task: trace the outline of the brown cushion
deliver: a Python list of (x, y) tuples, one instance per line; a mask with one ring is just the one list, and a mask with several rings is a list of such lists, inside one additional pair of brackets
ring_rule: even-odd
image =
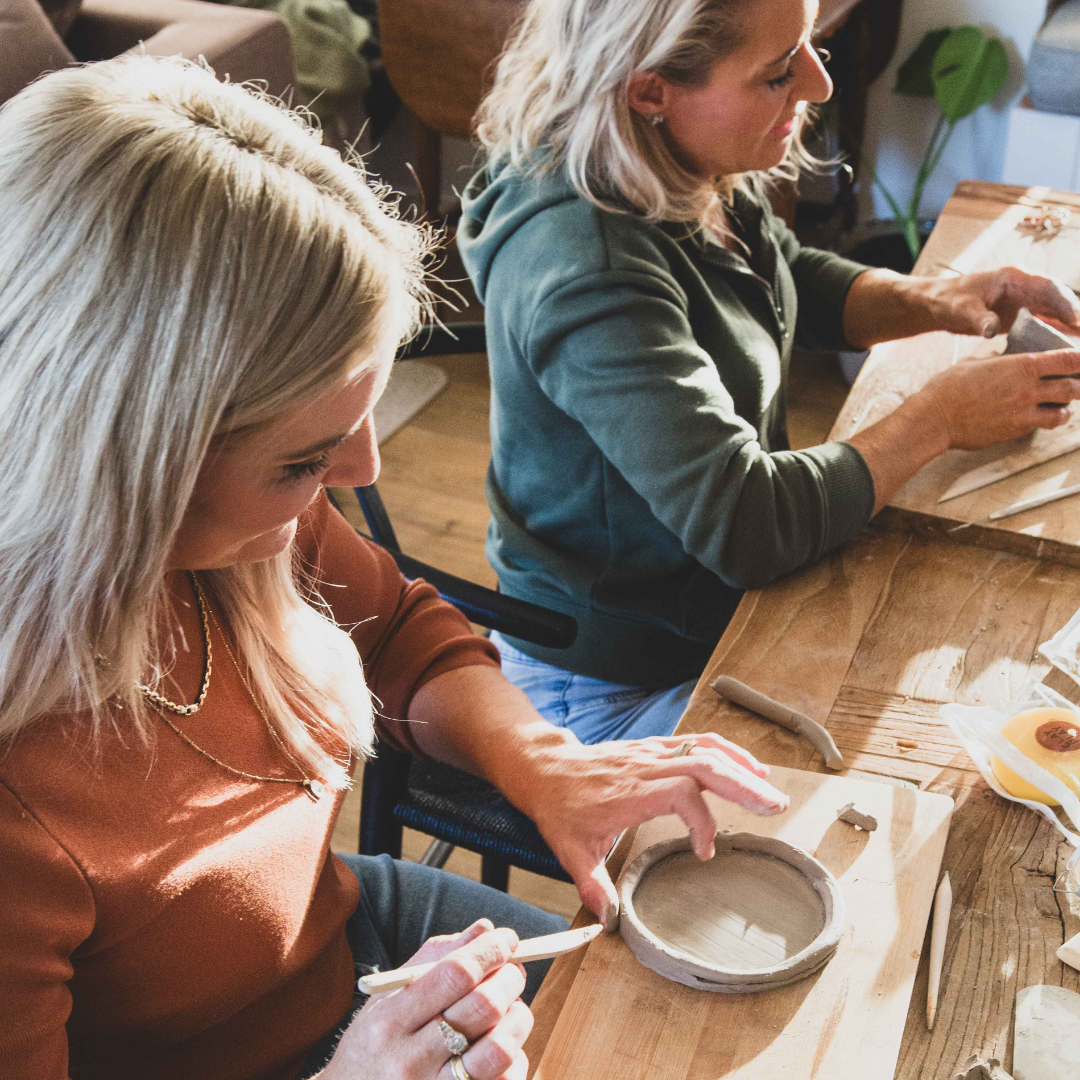
[(0, 0), (0, 103), (4, 102), (41, 74), (67, 66), (73, 59), (36, 0)]
[(66, 37), (68, 32), (78, 16), (81, 5), (81, 0), (38, 0), (57, 33), (62, 39)]

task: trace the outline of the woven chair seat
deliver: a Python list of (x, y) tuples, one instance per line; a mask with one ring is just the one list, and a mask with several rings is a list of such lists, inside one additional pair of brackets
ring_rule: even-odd
[(483, 855), (493, 856), (520, 868), (567, 882), (571, 880), (531, 820), (512, 805), (490, 784), (470, 774), (440, 763), (415, 758), (411, 763), (406, 797), (394, 806), (393, 817), (402, 825)]

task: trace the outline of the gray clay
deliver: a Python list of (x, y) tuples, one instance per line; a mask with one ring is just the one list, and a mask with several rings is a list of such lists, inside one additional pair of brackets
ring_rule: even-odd
[(662, 842), (643, 851), (625, 873), (619, 887), (622, 910), (619, 932), (640, 962), (665, 977), (688, 986), (722, 993), (748, 993), (788, 985), (820, 969), (834, 954), (846, 925), (846, 907), (839, 886), (827, 869), (803, 851), (774, 838), (742, 833), (716, 835), (716, 857), (702, 864), (691, 851), (689, 837)]
[(1014, 1080), (1004, 1069), (997, 1058), (987, 1061), (974, 1054), (956, 1075), (953, 1080)]
[(866, 831), (871, 832), (876, 830), (878, 826), (878, 821), (872, 814), (858, 807), (855, 803), (851, 802), (842, 807), (837, 813), (837, 819), (846, 822)]
[(838, 770), (844, 768), (844, 761), (830, 733), (821, 725), (811, 718), (776, 701), (730, 676), (719, 675), (709, 684), (716, 692), (734, 703), (778, 724), (807, 739), (821, 754), (828, 768)]

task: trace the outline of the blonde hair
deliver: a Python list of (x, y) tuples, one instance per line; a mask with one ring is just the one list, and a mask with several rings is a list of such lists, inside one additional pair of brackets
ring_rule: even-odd
[[(166, 676), (170, 642), (158, 641), (158, 622), (166, 610), (165, 569), (200, 467), (216, 439), (260, 426), (324, 393), (347, 373), (390, 332), (402, 338), (414, 331), (426, 294), (422, 268), (431, 240), (369, 187), (358, 164), (346, 164), (301, 117), (242, 87), (218, 83), (209, 71), (185, 61), (131, 57), (48, 74), (0, 109), (0, 465), (0, 738), (9, 737), (46, 713), (87, 710), (95, 745), (105, 725), (150, 736), (153, 720), (135, 684)], [(346, 785), (348, 750), (368, 751), (373, 738), (371, 705), (355, 649), (287, 551), (270, 561), (199, 572), (219, 618), (235, 639), (259, 702), (298, 758), (334, 787)]]
[[(521, 24), (498, 64), (494, 85), (478, 112), (477, 134), (491, 161), (506, 160), (519, 170), (532, 173), (564, 165), (571, 183), (581, 196), (609, 211), (639, 213), (651, 221), (701, 222), (725, 232), (723, 206), (735, 189), (749, 187), (749, 176), (730, 176), (707, 182), (684, 167), (672, 153), (659, 129), (629, 106), (627, 92), (631, 75), (651, 70), (672, 83), (693, 87), (704, 81), (715, 64), (739, 48), (744, 40), (739, 16), (751, 0), (531, 0)], [(785, 161), (765, 175), (794, 177), (800, 165), (814, 165), (797, 135)]]

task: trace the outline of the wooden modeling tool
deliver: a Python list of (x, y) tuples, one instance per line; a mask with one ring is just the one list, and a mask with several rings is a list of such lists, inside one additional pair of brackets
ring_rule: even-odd
[(844, 769), (844, 761), (830, 733), (821, 725), (809, 717), (790, 708), (772, 699), (730, 676), (720, 675), (709, 684), (719, 694), (733, 702), (802, 736), (812, 743), (822, 755), (828, 768), (836, 770)]
[[(524, 940), (520, 942), (512, 958), (512, 962), (519, 963), (554, 958), (588, 944), (602, 932), (603, 928), (599, 923), (557, 933)], [(378, 972), (361, 977), (357, 983), (361, 992), (370, 995), (396, 990), (409, 985), (433, 969), (437, 962), (402, 967), (384, 972)]]
[(988, 520), (994, 521), (1009, 517), (1080, 493), (1080, 484), (1078, 484), (1059, 489), (1059, 490), (1019, 501), (999, 510), (991, 512), (988, 516)]
[(940, 983), (946, 941), (953, 898), (949, 874), (945, 871), (935, 896), (932, 919), (927, 1007), (927, 1029), (933, 1031), (937, 1011)]

